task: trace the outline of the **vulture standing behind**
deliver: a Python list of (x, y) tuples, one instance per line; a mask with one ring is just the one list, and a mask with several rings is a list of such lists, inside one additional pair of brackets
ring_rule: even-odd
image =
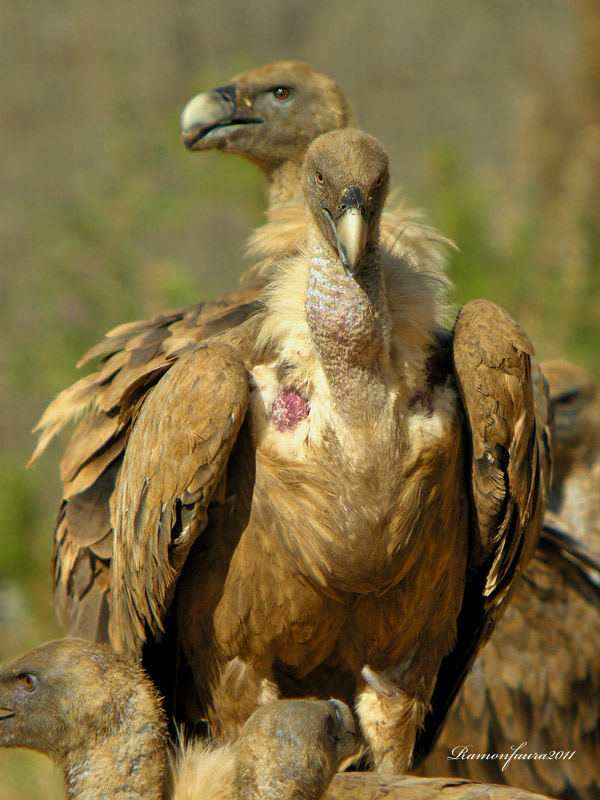
[[(156, 319), (121, 325), (84, 356), (80, 365), (100, 357), (99, 369), (62, 392), (48, 407), (36, 429), (40, 436), (33, 463), (56, 433), (73, 420), (83, 415), (60, 464), (64, 490), (56, 524), (53, 561), (54, 598), (58, 615), (69, 634), (106, 642), (108, 635), (110, 566), (113, 542), (110, 502), (121, 465), (129, 428), (129, 418), (122, 414), (123, 397), (135, 393), (140, 399), (175, 362), (181, 348), (236, 326), (257, 310), (257, 293), (267, 280), (268, 265), (274, 255), (295, 251), (305, 237), (305, 215), (298, 176), (306, 147), (321, 133), (355, 124), (352, 109), (332, 79), (296, 62), (279, 62), (248, 71), (223, 87), (194, 97), (182, 114), (183, 140), (190, 150), (217, 149), (244, 157), (259, 165), (268, 185), (270, 222), (254, 235), (252, 250), (259, 262), (243, 276), (240, 288), (227, 297), (159, 315)], [(383, 216), (389, 245), (395, 247), (399, 255), (436, 272), (440, 288), (446, 284), (441, 271), (441, 238), (402, 212)]]
[(235, 745), (186, 747), (175, 756), (167, 750), (165, 721), (158, 697), (142, 669), (117, 656), (108, 646), (75, 639), (65, 639), (46, 644), (0, 668), (0, 747), (28, 747), (50, 756), (63, 772), (68, 799), (73, 800), (259, 800), (320, 800), (331, 781), (326, 797), (330, 800), (372, 800), (385, 797), (401, 800), (436, 800), (440, 795), (456, 800), (537, 800), (538, 795), (463, 781), (391, 778), (362, 774), (334, 774), (341, 760), (353, 750), (354, 726), (349, 709), (338, 701), (284, 700), (261, 707), (247, 723)]
[(535, 548), (542, 508), (547, 455), (539, 449), (528, 338), (500, 308), (482, 300), (463, 307), (451, 336), (440, 333), (436, 320), (438, 304), (431, 274), (380, 245), (379, 226), (389, 178), (387, 156), (372, 138), (347, 129), (323, 135), (308, 149), (301, 177), (307, 208), (307, 240), (298, 254), (281, 258), (273, 270), (261, 314), (183, 354), (140, 404), (134, 391), (121, 412), (133, 421), (114, 496), (114, 553), (111, 571), (111, 640), (120, 651), (140, 656), (145, 642), (176, 622), (169, 612), (177, 589), (176, 632), (194, 676), (200, 706), (215, 736), (233, 739), (257, 706), (280, 695), (338, 696), (354, 704), (377, 769), (401, 773), (409, 768), (416, 733), (433, 698), (434, 711), (446, 708), (482, 642), (489, 636), (514, 580)]
[[(553, 442), (553, 481), (546, 518), (539, 546), (492, 637), (477, 658), (435, 748), (418, 773), (431, 776), (443, 774), (510, 785), (568, 800), (576, 797), (592, 800), (600, 799), (600, 505), (600, 399), (596, 382), (587, 370), (565, 361), (543, 362), (555, 423)], [(501, 761), (451, 758), (456, 749), (468, 744), (470, 753), (507, 753), (525, 741), (524, 753), (575, 752), (571, 758), (514, 760), (504, 769)]]
[(596, 557), (600, 559), (600, 392), (597, 383), (589, 372), (576, 364), (561, 360), (543, 362), (542, 369), (548, 381), (550, 398), (554, 415), (555, 431), (553, 442), (553, 482), (548, 507)]

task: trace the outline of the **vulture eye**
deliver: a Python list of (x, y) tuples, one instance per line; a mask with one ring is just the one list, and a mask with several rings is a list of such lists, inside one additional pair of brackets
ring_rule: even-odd
[(32, 693), (36, 690), (37, 686), (37, 679), (35, 676), (28, 673), (24, 673), (18, 676), (20, 682), (23, 687), (27, 692)]
[(380, 176), (375, 182), (375, 187), (377, 187), (377, 188), (382, 186), (384, 181), (384, 177), (382, 176)]
[(582, 397), (580, 392), (578, 390), (565, 394), (557, 399), (556, 406), (565, 412), (572, 414), (578, 413), (582, 407)]
[(283, 86), (279, 86), (271, 90), (273, 95), (277, 100), (284, 101), (288, 100), (291, 96), (292, 93), (290, 88)]
[(322, 186), (325, 182), (324, 177), (321, 171), (317, 169), (315, 173), (315, 177), (317, 184)]

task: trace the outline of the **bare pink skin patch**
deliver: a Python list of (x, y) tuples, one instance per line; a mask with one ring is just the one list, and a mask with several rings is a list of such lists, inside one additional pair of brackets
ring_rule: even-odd
[(425, 416), (427, 418), (431, 418), (434, 412), (433, 399), (431, 395), (424, 391), (419, 391), (413, 396), (409, 402), (409, 408), (416, 414)]
[(274, 401), (271, 411), (271, 421), (276, 430), (280, 432), (293, 431), (304, 420), (309, 416), (309, 412), (308, 401), (297, 390), (291, 389), (286, 389), (279, 392)]

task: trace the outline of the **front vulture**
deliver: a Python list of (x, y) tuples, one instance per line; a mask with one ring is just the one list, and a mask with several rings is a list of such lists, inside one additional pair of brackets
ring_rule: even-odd
[[(155, 319), (120, 325), (82, 358), (80, 365), (100, 357), (99, 369), (62, 392), (49, 406), (37, 427), (41, 438), (31, 462), (35, 461), (56, 433), (73, 420), (81, 418), (61, 462), (63, 500), (57, 518), (53, 562), (56, 612), (70, 634), (103, 641), (108, 638), (109, 578), (113, 539), (110, 504), (128, 435), (129, 420), (121, 414), (124, 397), (142, 397), (174, 363), (181, 348), (198, 343), (243, 322), (257, 310), (257, 294), (268, 278), (268, 266), (276, 255), (295, 252), (305, 236), (305, 217), (299, 182), (301, 162), (309, 143), (321, 133), (354, 124), (353, 110), (332, 79), (298, 62), (280, 62), (253, 69), (233, 79), (228, 85), (193, 97), (182, 113), (182, 138), (190, 151), (216, 149), (247, 158), (258, 166), (266, 178), (269, 197), (269, 222), (254, 235), (250, 249), (258, 262), (244, 274), (239, 288), (226, 297), (158, 315)], [(440, 288), (446, 284), (441, 273), (441, 239), (405, 213), (383, 215), (389, 243), (403, 256), (436, 272)]]
[(194, 677), (201, 712), (218, 737), (235, 737), (255, 707), (278, 695), (338, 697), (355, 705), (364, 737), (380, 770), (407, 771), (416, 735), (431, 701), (438, 726), (479, 645), (489, 636), (515, 579), (535, 548), (541, 515), (547, 455), (539, 450), (531, 375), (531, 345), (517, 325), (494, 304), (478, 300), (462, 308), (452, 334), (439, 333), (435, 278), (381, 244), (380, 221), (389, 179), (387, 157), (372, 138), (347, 129), (323, 135), (308, 150), (300, 179), (307, 207), (306, 242), (298, 253), (278, 259), (259, 314), (182, 355), (141, 402), (133, 390), (121, 413), (131, 416), (131, 431), (113, 498), (114, 555), (111, 572), (111, 642), (122, 652), (140, 655), (145, 642), (174, 627)]

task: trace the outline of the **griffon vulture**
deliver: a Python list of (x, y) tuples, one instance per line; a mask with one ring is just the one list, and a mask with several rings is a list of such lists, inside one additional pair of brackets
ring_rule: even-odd
[(0, 747), (27, 747), (47, 754), (61, 768), (70, 800), (265, 800), (320, 800), (324, 795), (327, 800), (436, 800), (440, 795), (455, 800), (542, 800), (539, 796), (500, 787), (446, 779), (437, 780), (367, 774), (334, 774), (341, 760), (353, 750), (354, 724), (348, 708), (338, 701), (286, 700), (264, 705), (249, 719), (235, 744), (184, 746), (174, 753), (167, 749), (165, 719), (154, 689), (141, 669), (117, 656), (109, 647), (74, 638), (48, 643), (0, 668)]
[[(61, 463), (63, 498), (57, 519), (53, 559), (54, 595), (58, 615), (71, 635), (107, 641), (109, 576), (113, 536), (109, 507), (127, 439), (130, 421), (121, 414), (123, 396), (135, 391), (141, 397), (175, 361), (181, 348), (235, 327), (257, 310), (257, 292), (265, 284), (268, 265), (275, 255), (295, 251), (305, 236), (305, 216), (299, 188), (299, 168), (309, 142), (320, 133), (354, 124), (354, 115), (347, 101), (331, 79), (298, 62), (280, 62), (246, 72), (219, 89), (196, 96), (182, 113), (182, 137), (190, 150), (216, 149), (246, 157), (257, 164), (267, 179), (270, 221), (253, 237), (251, 250), (258, 262), (244, 274), (239, 290), (223, 298), (163, 314), (151, 320), (122, 325), (109, 333), (106, 339), (83, 356), (80, 365), (100, 357), (99, 369), (62, 392), (49, 406), (37, 427), (41, 437), (31, 462), (35, 461), (55, 434), (73, 419), (83, 416), (71, 439)], [(444, 240), (403, 212), (383, 216), (389, 246), (397, 248), (399, 255), (438, 273), (438, 286), (443, 286), (441, 246)]]
[(514, 580), (536, 547), (547, 467), (534, 411), (530, 342), (516, 324), (494, 304), (479, 300), (462, 308), (452, 334), (438, 330), (435, 278), (380, 243), (379, 226), (389, 178), (386, 155), (372, 138), (350, 129), (324, 134), (309, 147), (301, 177), (307, 210), (307, 244), (275, 264), (259, 315), (183, 354), (140, 403), (134, 390), (121, 412), (132, 417), (131, 430), (113, 498), (114, 555), (111, 570), (111, 641), (121, 651), (140, 656), (145, 642), (173, 626), (194, 676), (201, 712), (218, 738), (234, 738), (255, 707), (279, 695), (337, 697), (354, 704), (377, 768), (404, 772), (410, 764), (415, 735), (432, 700), (438, 724), (480, 645), (489, 636)]
[[(554, 361), (541, 364), (548, 383), (555, 425), (553, 440), (553, 481), (549, 504), (554, 514), (547, 512), (538, 550), (523, 574), (508, 608), (487, 645), (482, 649), (451, 713), (437, 746), (418, 773), (432, 776), (442, 774), (511, 785), (561, 798), (600, 798), (600, 571), (599, 554), (600, 468), (600, 406), (596, 381), (582, 368), (565, 361)], [(506, 768), (497, 760), (451, 758), (462, 745), (470, 745), (470, 753), (506, 753), (526, 742), (521, 752), (547, 754), (563, 751), (571, 757), (512, 760)]]

